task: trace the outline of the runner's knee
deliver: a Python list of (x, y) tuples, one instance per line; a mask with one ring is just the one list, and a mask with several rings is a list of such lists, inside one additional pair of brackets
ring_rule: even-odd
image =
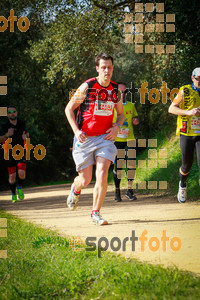
[(16, 173), (11, 173), (13, 174), (9, 174), (9, 182), (10, 184), (14, 184), (16, 180)]
[(114, 176), (121, 178), (122, 170), (123, 169), (118, 169), (115, 171), (114, 169), (113, 172)]
[(25, 179), (26, 175), (25, 171), (21, 170), (18, 170), (18, 175), (20, 179)]
[(189, 173), (192, 166), (193, 165), (188, 165), (184, 164), (186, 165), (182, 165), (179, 170), (180, 174), (185, 175), (187, 175)]
[(104, 182), (106, 179), (107, 181), (108, 174), (108, 170), (106, 169), (99, 169), (101, 170), (97, 170), (96, 175), (96, 177), (97, 181)]
[(91, 181), (91, 178), (81, 178), (81, 185), (84, 187), (88, 185)]

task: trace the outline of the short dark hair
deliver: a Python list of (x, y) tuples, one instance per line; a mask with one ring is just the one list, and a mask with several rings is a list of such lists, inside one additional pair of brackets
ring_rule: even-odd
[(112, 56), (106, 53), (103, 53), (103, 52), (99, 54), (95, 57), (95, 60), (96, 66), (99, 66), (99, 63), (100, 59), (107, 60), (111, 60), (113, 65), (114, 60)]
[(124, 82), (117, 82), (118, 85), (122, 85), (127, 86)]
[(7, 112), (9, 108), (15, 108), (17, 112), (17, 109), (15, 105), (8, 105), (7, 108)]

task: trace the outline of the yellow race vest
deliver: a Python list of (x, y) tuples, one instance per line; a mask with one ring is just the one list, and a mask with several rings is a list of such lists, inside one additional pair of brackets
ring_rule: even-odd
[[(200, 134), (200, 117), (192, 116), (184, 116), (178, 115), (177, 122), (177, 127), (176, 134), (178, 135), (195, 136), (199, 136)], [(186, 85), (182, 87), (181, 86), (180, 91), (183, 90), (183, 100), (179, 105), (180, 108), (186, 110), (190, 110), (194, 108), (200, 107), (200, 97), (199, 92), (192, 89), (191, 85)]]
[[(133, 130), (133, 126), (132, 121), (133, 117), (138, 117), (138, 114), (136, 110), (135, 106), (132, 102), (128, 101), (127, 102), (124, 106), (123, 104), (123, 110), (125, 117), (125, 118), (124, 122), (120, 129), (116, 138), (115, 141), (120, 142), (124, 142), (128, 140), (133, 140), (135, 139)], [(116, 121), (116, 111), (114, 111), (114, 115), (113, 122), (114, 124)]]

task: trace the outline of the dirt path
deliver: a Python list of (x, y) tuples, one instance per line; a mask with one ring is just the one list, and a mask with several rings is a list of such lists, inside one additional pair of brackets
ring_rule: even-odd
[[(165, 266), (176, 266), (180, 269), (190, 271), (200, 275), (200, 202), (193, 202), (189, 201), (184, 204), (179, 204), (175, 197), (167, 197), (151, 195), (139, 195), (137, 200), (133, 202), (128, 201), (123, 195), (123, 202), (119, 203), (114, 203), (114, 197), (113, 186), (109, 186), (106, 198), (101, 213), (109, 222), (109, 226), (95, 226), (90, 223), (90, 217), (92, 201), (92, 196), (93, 184), (83, 190), (81, 195), (80, 204), (77, 210), (73, 212), (66, 208), (66, 195), (68, 195), (70, 189), (70, 185), (53, 186), (24, 189), (26, 199), (15, 204), (10, 201), (10, 192), (1, 192), (0, 201), (0, 208), (12, 214), (57, 231), (63, 235), (68, 236), (81, 237), (84, 242), (86, 237), (96, 237), (96, 243), (101, 243), (104, 248), (105, 244), (100, 238), (105, 237), (109, 244), (114, 241), (113, 238), (116, 237), (113, 247), (119, 246), (120, 249), (118, 253), (122, 253), (127, 257), (132, 257), (155, 264), (162, 264)], [(133, 249), (134, 243), (130, 238), (134, 232), (136, 237), (140, 237), (145, 230), (147, 231), (145, 236), (147, 239), (144, 243), (145, 247), (143, 252), (141, 248), (141, 240), (135, 241), (135, 250)], [(163, 243), (161, 239), (164, 230), (169, 239), (166, 243), (166, 251), (163, 251)], [(174, 247), (178, 249), (180, 240), (182, 244), (180, 251), (174, 251), (170, 248)], [(158, 247), (158, 251), (152, 251), (154, 246)], [(123, 246), (127, 248), (122, 251)], [(127, 242), (123, 241), (127, 237)]]

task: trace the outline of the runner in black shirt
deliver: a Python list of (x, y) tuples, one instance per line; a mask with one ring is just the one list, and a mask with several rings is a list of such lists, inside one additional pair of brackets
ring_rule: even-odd
[[(0, 132), (0, 142), (4, 144), (11, 138), (12, 140), (10, 143), (12, 150), (14, 146), (19, 145), (24, 148), (24, 146), (26, 139), (29, 135), (26, 128), (25, 122), (17, 118), (17, 111), (15, 106), (8, 106), (8, 119), (6, 123), (2, 125)], [(12, 192), (12, 202), (17, 202), (16, 187), (16, 172), (17, 174), (17, 190), (19, 199), (24, 200), (24, 195), (22, 189), (22, 183), (25, 178), (26, 174), (26, 166), (25, 149), (24, 152), (24, 156), (18, 160), (13, 157), (11, 150), (7, 150), (9, 151), (8, 155), (8, 159), (4, 156), (6, 164), (8, 168), (10, 188)], [(6, 152), (6, 146), (4, 149), (4, 154)]]

